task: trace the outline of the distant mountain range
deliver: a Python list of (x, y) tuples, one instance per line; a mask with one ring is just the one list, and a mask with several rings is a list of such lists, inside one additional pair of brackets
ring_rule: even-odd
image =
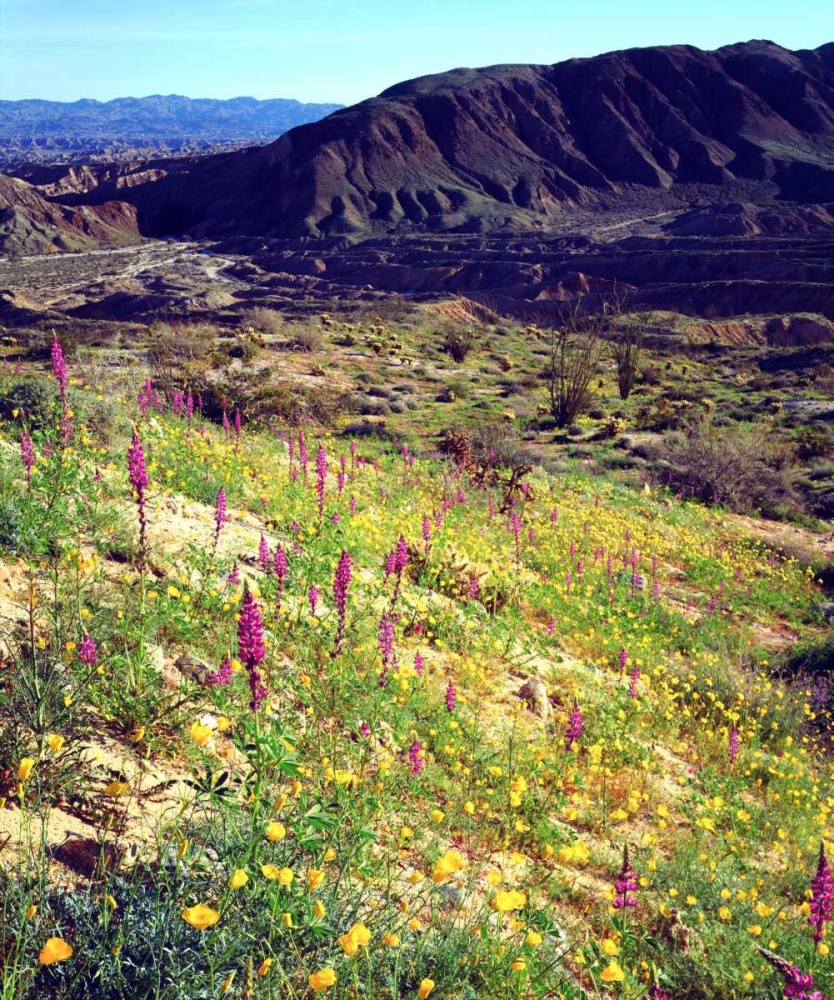
[(45, 163), (135, 159), (140, 156), (213, 151), (223, 148), (269, 142), (296, 126), (316, 121), (343, 106), (338, 104), (306, 104), (290, 99), (257, 100), (248, 96), (228, 100), (196, 99), (175, 95), (155, 95), (141, 98), (121, 98), (105, 102), (88, 99), (67, 103), (39, 100), (0, 101), (0, 169), (12, 169), (26, 163)]

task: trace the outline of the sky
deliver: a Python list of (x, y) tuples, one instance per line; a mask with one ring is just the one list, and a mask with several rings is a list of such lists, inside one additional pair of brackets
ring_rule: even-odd
[(179, 93), (192, 97), (289, 97), (311, 102), (355, 103), (403, 80), (456, 67), (515, 62), (547, 63), (634, 46), (686, 43), (709, 48), (753, 38), (766, 38), (790, 48), (812, 48), (834, 39), (834, 0), (534, 0), (0, 0), (0, 99), (40, 98), (63, 101)]

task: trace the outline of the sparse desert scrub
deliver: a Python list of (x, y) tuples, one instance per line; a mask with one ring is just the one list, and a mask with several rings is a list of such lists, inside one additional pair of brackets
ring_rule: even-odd
[(244, 329), (251, 328), (257, 333), (266, 336), (279, 336), (285, 332), (283, 317), (278, 311), (260, 306), (248, 310), (241, 315), (241, 325)]
[(771, 437), (764, 428), (747, 428), (740, 425), (716, 426), (706, 418), (689, 424), (685, 432), (669, 435), (660, 446), (659, 457), (663, 464), (657, 476), (676, 492), (743, 511), (758, 509), (769, 513), (797, 506), (798, 498), (793, 483), (795, 472), (792, 450)]
[(451, 326), (446, 329), (442, 337), (443, 350), (451, 356), (456, 363), (463, 363), (477, 345), (479, 338), (478, 333), (472, 328), (455, 326)]

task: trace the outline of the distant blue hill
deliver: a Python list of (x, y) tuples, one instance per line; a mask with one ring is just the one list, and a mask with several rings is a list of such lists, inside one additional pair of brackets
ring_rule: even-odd
[(85, 160), (130, 159), (138, 155), (211, 151), (224, 147), (263, 143), (273, 140), (295, 126), (317, 121), (342, 107), (338, 104), (303, 103), (290, 99), (258, 100), (249, 96), (220, 100), (206, 98), (194, 99), (177, 95), (154, 95), (140, 98), (126, 97), (104, 102), (88, 99), (68, 103), (33, 99), (0, 102), (0, 169), (11, 169), (26, 163), (80, 162)]

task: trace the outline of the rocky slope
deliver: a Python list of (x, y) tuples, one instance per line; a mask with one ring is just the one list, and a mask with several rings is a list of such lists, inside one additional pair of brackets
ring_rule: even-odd
[(108, 159), (133, 159), (168, 153), (194, 153), (222, 146), (268, 142), (295, 126), (316, 121), (342, 106), (337, 104), (307, 104), (285, 99), (257, 100), (248, 96), (228, 100), (196, 99), (175, 95), (155, 95), (141, 98), (121, 98), (105, 102), (87, 99), (69, 103), (40, 100), (0, 101), (0, 169), (9, 170), (26, 164)]
[(140, 240), (135, 209), (124, 201), (111, 201), (92, 206), (69, 207), (45, 199), (30, 185), (18, 179), (0, 174), (0, 246), (19, 255), (35, 255), (65, 251), (78, 251), (104, 246), (126, 245)]

